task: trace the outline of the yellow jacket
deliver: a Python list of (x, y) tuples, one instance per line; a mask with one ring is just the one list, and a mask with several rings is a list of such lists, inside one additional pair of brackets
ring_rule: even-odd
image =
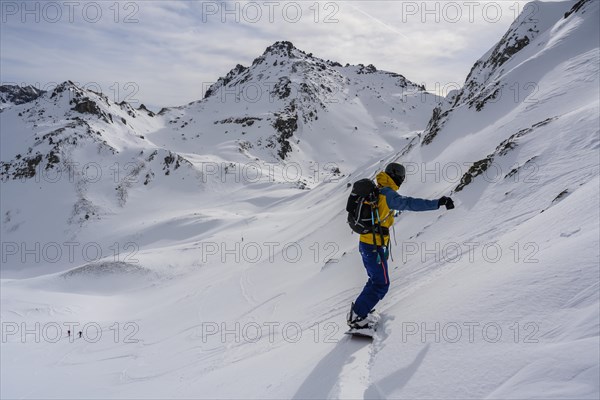
[[(399, 187), (386, 172), (380, 172), (376, 177), (376, 181), (379, 188), (378, 209), (379, 221), (375, 221), (383, 227), (388, 228), (392, 226), (394, 222), (394, 210), (403, 211), (401, 210), (422, 211), (435, 210), (439, 208), (439, 200), (428, 200), (398, 195), (397, 191)], [(388, 245), (389, 241), (389, 234), (383, 236), (383, 243), (382, 245), (381, 234), (376, 233), (375, 237), (377, 246)], [(367, 244), (374, 244), (372, 233), (360, 235), (360, 241)]]
[[(378, 202), (378, 212), (380, 220), (375, 222), (382, 226), (388, 228), (392, 226), (394, 222), (394, 212), (389, 207), (386, 200), (386, 195), (380, 190)], [(389, 175), (382, 171), (376, 177), (376, 181), (379, 188), (387, 187), (392, 189), (395, 193), (399, 188)], [(373, 239), (373, 234), (371, 233), (360, 235), (360, 241), (369, 244), (374, 244)], [(375, 236), (377, 242), (377, 246), (387, 245), (389, 241), (389, 235), (384, 235), (385, 244), (381, 244), (381, 235), (377, 232)]]

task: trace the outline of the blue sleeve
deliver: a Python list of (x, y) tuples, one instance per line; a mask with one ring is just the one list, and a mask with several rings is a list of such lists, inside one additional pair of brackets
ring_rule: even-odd
[(395, 210), (401, 211), (405, 210), (416, 211), (426, 211), (438, 209), (438, 200), (429, 200), (404, 196), (400, 195), (392, 189), (387, 187), (381, 188), (381, 193), (385, 195), (388, 207)]

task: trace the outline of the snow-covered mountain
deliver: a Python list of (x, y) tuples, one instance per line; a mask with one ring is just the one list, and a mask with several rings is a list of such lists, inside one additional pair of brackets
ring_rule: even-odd
[[(115, 104), (104, 95), (79, 88), (71, 82), (66, 82), (32, 101), (4, 109), (1, 115), (2, 141), (0, 153), (0, 176), (2, 180), (2, 199), (3, 241), (13, 243), (38, 243), (81, 241), (89, 232), (89, 240), (107, 246), (119, 238), (112, 235), (103, 239), (94, 224), (101, 222), (118, 221), (122, 212), (127, 212), (128, 202), (137, 196), (164, 190), (199, 188), (200, 173), (190, 162), (168, 149), (157, 147), (144, 138), (144, 134), (157, 129), (160, 125), (153, 113), (142, 107), (134, 109), (127, 103)], [(66, 262), (60, 256), (57, 262), (40, 265), (39, 258), (34, 257), (21, 263), (3, 262), (2, 273), (12, 270), (20, 274), (35, 275), (49, 271), (61, 270), (80, 264), (82, 260), (81, 255)], [(169, 180), (169, 186), (161, 184), (165, 179)], [(34, 270), (28, 269), (28, 265), (35, 266)]]
[(18, 85), (11, 85), (7, 84), (5, 85), (0, 85), (0, 110), (7, 107), (13, 105), (26, 103), (34, 100), (43, 94), (45, 91), (36, 88), (32, 86), (26, 86), (22, 87)]
[(314, 183), (308, 179), (313, 169), (311, 163), (332, 164), (345, 174), (377, 155), (383, 156), (395, 148), (405, 145), (409, 138), (422, 130), (424, 121), (428, 119), (439, 98), (425, 91), (424, 87), (411, 82), (401, 75), (377, 70), (373, 65), (343, 66), (332, 61), (319, 59), (296, 48), (289, 42), (276, 42), (248, 67), (238, 65), (208, 88), (203, 100), (175, 109), (163, 110), (159, 113), (168, 120), (168, 126), (150, 136), (152, 140), (181, 152), (207, 153), (207, 149), (226, 160), (245, 163), (256, 158), (269, 162), (291, 162), (299, 165), (308, 184)]
[[(441, 100), (401, 76), (362, 66), (344, 66), (315, 58), (282, 41), (271, 46), (249, 67), (238, 66), (208, 89), (203, 100), (157, 113), (111, 102), (107, 97), (66, 83), (32, 101), (2, 110), (2, 292), (2, 397), (125, 398), (599, 398), (599, 340), (600, 122), (598, 1), (534, 2), (536, 13), (521, 15), (501, 40), (475, 64), (462, 89)], [(457, 205), (456, 210), (401, 214), (397, 221), (390, 291), (378, 308), (383, 318), (374, 343), (353, 340), (344, 335), (345, 313), (366, 281), (356, 241), (345, 223), (345, 204), (352, 181), (373, 175), (390, 161), (404, 162), (409, 174), (399, 193), (428, 199), (451, 194)], [(84, 337), (67, 338), (67, 325)], [(96, 249), (106, 257), (93, 257)]]

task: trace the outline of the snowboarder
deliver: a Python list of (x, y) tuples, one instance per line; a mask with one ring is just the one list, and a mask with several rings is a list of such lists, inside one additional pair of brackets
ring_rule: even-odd
[(445, 196), (437, 200), (428, 200), (403, 196), (396, 192), (405, 179), (406, 175), (405, 168), (400, 164), (392, 163), (376, 176), (376, 180), (379, 194), (376, 208), (379, 219), (376, 223), (376, 227), (381, 227), (378, 234), (360, 234), (359, 250), (368, 275), (368, 280), (361, 293), (352, 305), (347, 317), (347, 322), (351, 329), (372, 329), (379, 318), (374, 312), (374, 307), (386, 294), (390, 285), (387, 260), (389, 255), (389, 228), (394, 222), (394, 210), (426, 211), (439, 209), (443, 205), (449, 210), (455, 208), (452, 199)]
[(83, 337), (82, 336), (82, 331), (79, 331), (78, 334), (79, 338)]
[(70, 337), (71, 331), (69, 330), (66, 332), (68, 333), (68, 337)]

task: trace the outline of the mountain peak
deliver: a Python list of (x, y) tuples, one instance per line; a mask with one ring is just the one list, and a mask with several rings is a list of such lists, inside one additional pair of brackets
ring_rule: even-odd
[(67, 80), (57, 85), (52, 91), (50, 95), (51, 100), (57, 96), (62, 94), (63, 92), (70, 93), (69, 97), (72, 97), (74, 95), (83, 95), (87, 90), (80, 87), (77, 84), (70, 80)]
[[(260, 65), (267, 60), (272, 63), (275, 58), (275, 63), (279, 62), (276, 60), (284, 61), (281, 59), (291, 59), (312, 58), (312, 54), (307, 54), (303, 51), (298, 49), (290, 41), (278, 41), (266, 48), (262, 55), (253, 60), (252, 67)], [(238, 63), (225, 77), (220, 77), (218, 81), (215, 84), (211, 85), (205, 93), (204, 98), (209, 97), (217, 91), (218, 89), (227, 85), (236, 78), (249, 72), (250, 67), (245, 67)]]
[(294, 46), (292, 42), (288, 41), (277, 41), (272, 45), (267, 47), (264, 52), (262, 56), (272, 55), (277, 56), (281, 56), (289, 58), (296, 58), (299, 54), (306, 55), (306, 53), (299, 49)]
[(312, 53), (308, 54), (294, 46), (292, 42), (286, 41), (278, 41), (267, 47), (261, 56), (257, 57), (252, 64), (253, 66), (260, 64), (266, 60), (278, 60), (282, 61), (287, 60), (294, 60), (311, 59), (313, 58)]

